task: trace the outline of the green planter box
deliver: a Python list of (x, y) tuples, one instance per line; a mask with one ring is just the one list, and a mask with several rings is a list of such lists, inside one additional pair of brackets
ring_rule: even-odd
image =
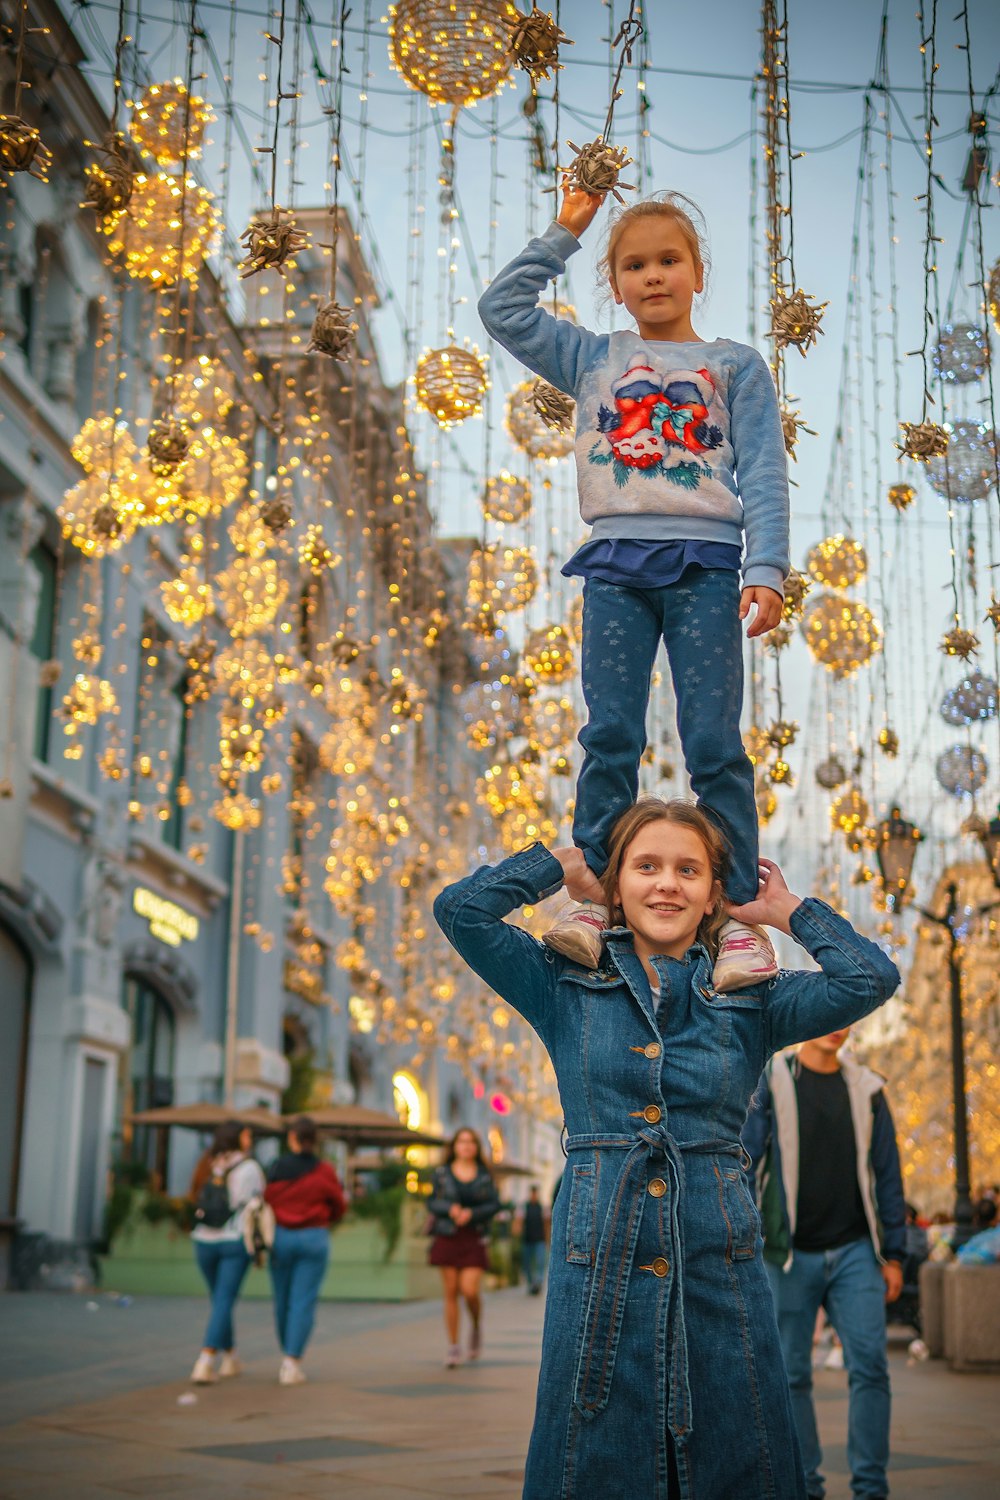
[[(406, 1212), (406, 1226), (390, 1260), (385, 1260), (382, 1234), (373, 1222), (348, 1218), (333, 1232), (329, 1267), (320, 1291), (320, 1300), (409, 1301), (440, 1295), (439, 1273), (427, 1264), (428, 1241), (418, 1230), (424, 1211), (414, 1204), (415, 1212)], [(150, 1224), (140, 1220), (123, 1228), (113, 1243), (110, 1254), (102, 1259), (102, 1284), (109, 1290), (131, 1295), (205, 1295), (205, 1284), (197, 1267), (190, 1237), (171, 1223)], [(241, 1295), (247, 1298), (271, 1298), (271, 1286), (267, 1270), (250, 1267)]]

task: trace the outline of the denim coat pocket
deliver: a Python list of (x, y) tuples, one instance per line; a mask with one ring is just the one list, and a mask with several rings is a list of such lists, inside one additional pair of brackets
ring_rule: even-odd
[(566, 1233), (566, 1261), (575, 1264), (592, 1265), (594, 1260), (596, 1237), (596, 1165), (592, 1162), (576, 1163), (571, 1166), (570, 1191)]
[(753, 1259), (759, 1230), (759, 1217), (744, 1174), (739, 1168), (717, 1160), (714, 1165), (720, 1209), (725, 1220), (727, 1234), (726, 1261)]

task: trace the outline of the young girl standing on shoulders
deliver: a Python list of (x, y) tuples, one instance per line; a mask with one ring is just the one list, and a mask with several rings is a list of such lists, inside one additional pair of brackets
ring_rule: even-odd
[[(761, 637), (780, 622), (789, 557), (787, 468), (778, 402), (768, 365), (756, 350), (727, 338), (704, 341), (692, 327), (692, 299), (703, 291), (707, 254), (685, 200), (670, 193), (636, 203), (613, 219), (602, 266), (615, 301), (635, 319), (636, 330), (599, 335), (545, 312), (538, 298), (576, 250), (603, 199), (565, 184), (559, 218), (498, 274), (478, 304), (483, 323), (494, 338), (527, 366), (576, 400), (576, 460), (581, 513), (592, 534), (561, 571), (584, 579), (582, 686), (589, 720), (578, 736), (585, 753), (577, 785), (573, 840), (585, 857), (588, 874), (566, 886), (579, 903), (545, 935), (548, 946), (590, 967), (597, 967), (607, 915), (600, 884), (611, 826), (636, 799), (652, 671), (661, 638), (665, 644), (676, 697), (679, 736), (692, 787), (704, 810), (727, 838), (734, 862), (726, 897), (738, 906), (755, 900), (758, 889), (758, 845), (753, 773), (740, 733), (743, 686), (741, 622), (749, 618), (748, 637)], [(774, 976), (774, 949), (763, 931), (731, 921), (723, 932), (713, 982), (723, 992)]]

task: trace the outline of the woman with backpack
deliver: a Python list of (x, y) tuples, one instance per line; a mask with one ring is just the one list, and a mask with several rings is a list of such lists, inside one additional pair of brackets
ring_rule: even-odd
[(199, 1163), (191, 1186), (195, 1204), (195, 1226), (192, 1233), (197, 1263), (207, 1283), (211, 1299), (211, 1310), (202, 1348), (189, 1378), (196, 1384), (207, 1384), (239, 1373), (241, 1367), (234, 1350), (233, 1310), (251, 1259), (242, 1238), (247, 1205), (264, 1190), (264, 1175), (251, 1153), (252, 1132), (233, 1119), (218, 1125), (213, 1139), (207, 1176)]
[(341, 1183), (332, 1165), (316, 1154), (317, 1128), (310, 1116), (299, 1116), (289, 1129), (287, 1137), (288, 1151), (271, 1164), (265, 1198), (276, 1220), (270, 1263), (277, 1331), (283, 1357), (277, 1378), (282, 1385), (295, 1385), (307, 1380), (301, 1361), (314, 1324), (316, 1305), (329, 1257), (329, 1230), (344, 1216), (345, 1200)]

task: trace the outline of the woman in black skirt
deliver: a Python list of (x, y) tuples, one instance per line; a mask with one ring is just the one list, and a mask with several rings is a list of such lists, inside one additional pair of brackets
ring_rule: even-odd
[(471, 1129), (463, 1126), (452, 1138), (444, 1164), (435, 1170), (429, 1209), (433, 1222), (429, 1263), (440, 1268), (443, 1286), (445, 1323), (448, 1340), (446, 1367), (453, 1368), (462, 1363), (459, 1339), (460, 1297), (466, 1304), (472, 1324), (467, 1359), (476, 1360), (481, 1353), (481, 1310), (480, 1287), (482, 1272), (487, 1266), (486, 1232), (491, 1219), (500, 1209), (500, 1199), (478, 1135)]

